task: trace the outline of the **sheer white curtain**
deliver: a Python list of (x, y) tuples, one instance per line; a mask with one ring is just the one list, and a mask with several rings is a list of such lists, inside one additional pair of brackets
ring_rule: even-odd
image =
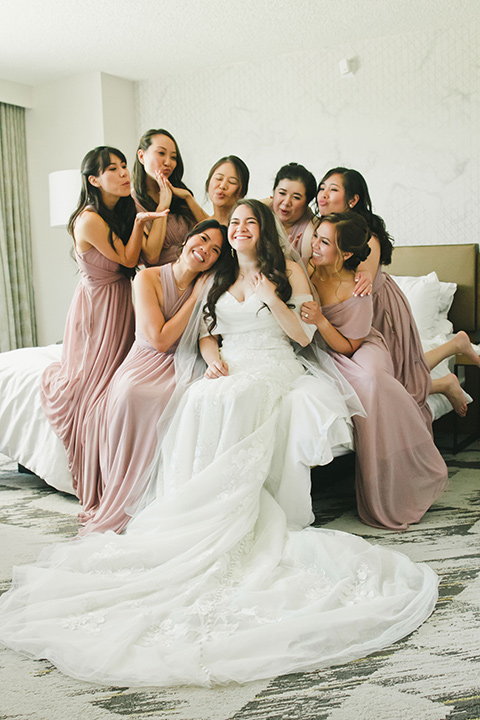
[(25, 109), (0, 102), (0, 351), (35, 345), (37, 341), (34, 297), (32, 277), (32, 259), (26, 154)]

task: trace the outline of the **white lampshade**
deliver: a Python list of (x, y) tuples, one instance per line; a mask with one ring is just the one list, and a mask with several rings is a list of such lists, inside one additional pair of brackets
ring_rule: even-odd
[(65, 170), (53, 172), (49, 174), (50, 225), (53, 227), (66, 227), (70, 217), (77, 205), (81, 188), (81, 177), (80, 170)]

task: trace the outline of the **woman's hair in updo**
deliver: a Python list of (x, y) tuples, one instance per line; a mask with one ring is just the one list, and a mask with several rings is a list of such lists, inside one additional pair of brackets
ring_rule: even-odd
[(356, 213), (362, 215), (367, 221), (371, 234), (376, 236), (380, 243), (380, 265), (387, 265), (391, 263), (392, 254), (394, 241), (392, 236), (388, 233), (384, 219), (372, 212), (372, 204), (367, 184), (365, 179), (359, 171), (342, 167), (337, 167), (329, 170), (320, 181), (317, 191), (317, 213), (319, 212), (318, 203), (318, 194), (322, 185), (327, 179), (336, 174), (341, 175), (347, 204), (357, 196), (357, 200), (351, 209)]
[(274, 192), (280, 182), (285, 179), (302, 183), (305, 189), (306, 201), (306, 205), (307, 207), (316, 195), (316, 181), (314, 175), (302, 165), (292, 162), (283, 166), (282, 166), (276, 175), (273, 187)]
[(370, 247), (368, 243), (370, 235), (369, 227), (365, 218), (359, 214), (349, 210), (342, 213), (333, 213), (322, 217), (321, 223), (328, 222), (335, 226), (336, 240), (338, 248), (341, 253), (352, 253), (351, 257), (344, 260), (342, 265), (348, 270), (355, 271), (359, 264), (365, 260), (370, 253)]

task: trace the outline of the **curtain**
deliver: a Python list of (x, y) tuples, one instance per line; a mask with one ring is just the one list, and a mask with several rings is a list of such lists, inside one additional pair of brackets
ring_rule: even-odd
[(25, 109), (0, 102), (0, 351), (36, 345), (37, 341), (34, 296), (32, 276), (32, 259), (26, 151)]

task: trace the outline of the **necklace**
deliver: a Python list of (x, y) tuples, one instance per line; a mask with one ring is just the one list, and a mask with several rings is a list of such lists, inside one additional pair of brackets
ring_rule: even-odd
[(185, 292), (188, 287), (190, 283), (189, 284), (188, 282), (186, 287), (181, 287), (177, 279), (173, 268), (178, 265), (178, 259), (177, 261), (172, 268), (173, 275), (175, 283), (176, 286), (179, 292), (181, 293)]

